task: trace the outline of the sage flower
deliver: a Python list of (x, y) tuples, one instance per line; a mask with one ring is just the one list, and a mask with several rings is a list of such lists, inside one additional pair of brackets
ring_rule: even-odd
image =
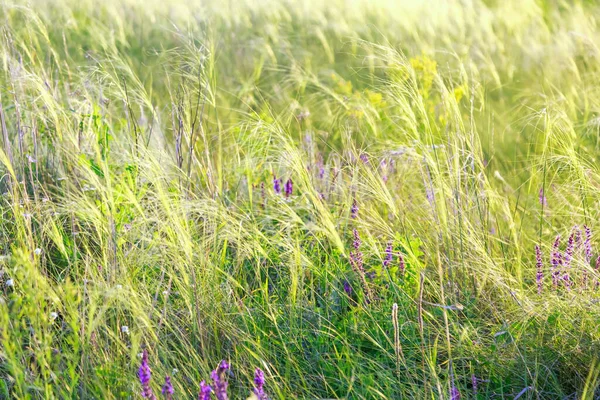
[(211, 374), (212, 379), (214, 384), (214, 390), (217, 400), (228, 400), (228, 396), (227, 391), (228, 383), (226, 379), (226, 374), (230, 367), (226, 360), (222, 360), (217, 369), (213, 370)]
[(154, 395), (150, 386), (151, 374), (151, 370), (149, 366), (148, 359), (148, 355), (147, 350), (144, 350), (142, 357), (142, 361), (138, 371), (138, 375), (142, 388), (142, 397), (149, 399), (155, 400), (156, 398)]
[(168, 400), (172, 400), (172, 396), (174, 392), (174, 389), (171, 382), (170, 376), (166, 375), (168, 376), (165, 376), (165, 381), (164, 385), (162, 389), (162, 393), (165, 397)]
[(261, 369), (257, 368), (256, 367), (254, 381), (255, 387), (253, 391), (256, 396), (257, 396), (258, 400), (268, 400), (268, 396), (266, 394), (264, 390), (264, 384), (265, 382), (264, 373)]

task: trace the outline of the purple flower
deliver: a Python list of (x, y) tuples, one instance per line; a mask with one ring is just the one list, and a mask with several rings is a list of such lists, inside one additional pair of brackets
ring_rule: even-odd
[[(596, 274), (597, 276), (600, 272), (600, 255), (598, 255), (598, 256), (595, 263), (595, 268)], [(600, 285), (600, 281), (597, 279), (596, 278), (595, 288), (597, 289)]]
[(358, 231), (355, 227), (353, 230), (353, 236), (354, 238), (353, 243), (353, 247), (356, 251), (357, 250), (360, 248), (361, 242), (360, 236)]
[(344, 291), (345, 291), (348, 296), (350, 296), (352, 293), (352, 287), (349, 282), (350, 281), (345, 280), (343, 284)]
[(385, 250), (385, 257), (383, 262), (383, 266), (384, 268), (388, 268), (393, 259), (393, 245), (392, 241), (389, 241)]
[(398, 271), (401, 277), (403, 277), (405, 273), (405, 262), (404, 258), (402, 254), (400, 254), (398, 255), (399, 261), (399, 267)]
[(382, 180), (385, 182), (383, 183), (387, 183), (388, 179), (387, 170), (388, 170), (387, 163), (386, 159), (382, 159), (380, 163), (380, 167), (382, 175)]
[(350, 261), (352, 266), (358, 271), (364, 275), (363, 262), (363, 256), (360, 250), (361, 242), (360, 236), (358, 231), (355, 227), (353, 230), (353, 241), (352, 245), (355, 250), (350, 252)]
[(433, 189), (428, 187), (427, 189), (426, 187), (426, 197), (431, 206), (434, 207), (434, 199), (435, 201), (434, 193)]
[(279, 179), (274, 176), (273, 177), (273, 187), (276, 194), (280, 194), (281, 192), (281, 183), (280, 179)]
[(559, 250), (560, 242), (561, 237), (558, 235), (555, 240), (552, 249), (551, 263), (551, 267), (552, 273), (551, 271), (553, 286), (556, 289), (558, 285), (560, 273), (560, 268), (562, 264), (562, 256)]
[(478, 387), (478, 380), (474, 373), (473, 375), (472, 373), (471, 378), (472, 386), (474, 394), (477, 395)]
[(544, 189), (542, 188), (540, 188), (539, 195), (539, 201), (542, 206), (547, 206), (547, 200), (545, 196)]
[(323, 157), (320, 153), (317, 161), (318, 169), (318, 175), (319, 179), (323, 179), (325, 174), (325, 169), (323, 161)]
[(574, 248), (578, 250), (579, 249), (581, 248), (581, 238), (582, 240), (581, 230), (576, 224), (573, 228), (574, 238)]
[(536, 263), (537, 269), (536, 280), (537, 284), (538, 294), (542, 294), (543, 282), (543, 266), (542, 253), (540, 248), (539, 245), (535, 245)]
[(365, 300), (370, 304), (371, 292), (366, 279), (367, 277), (363, 265), (363, 255), (360, 249), (361, 241), (358, 231), (355, 227), (353, 230), (354, 241), (353, 239), (353, 246), (354, 250), (350, 252), (350, 263), (352, 267), (356, 274), (360, 277), (363, 288), (363, 291), (365, 295)]
[(253, 391), (259, 400), (268, 400), (268, 396), (266, 394), (264, 390), (264, 386), (265, 380), (263, 371), (256, 367), (254, 381), (255, 387)]
[(359, 210), (358, 205), (356, 199), (354, 199), (352, 204), (351, 211), (351, 217), (352, 219), (356, 219), (358, 216), (358, 212)]
[(214, 384), (214, 390), (217, 400), (228, 400), (227, 390), (228, 384), (227, 380), (225, 378), (226, 372), (229, 370), (230, 366), (226, 361), (227, 360), (222, 360), (217, 369), (213, 370), (211, 374), (212, 379)]
[(168, 376), (165, 376), (165, 381), (164, 385), (162, 389), (162, 393), (165, 397), (167, 400), (171, 400), (174, 392), (174, 389), (171, 382), (170, 376), (166, 375)]
[(453, 385), (452, 386), (450, 390), (450, 400), (460, 400), (460, 393), (457, 387)]
[(290, 178), (286, 181), (284, 191), (285, 189), (285, 197), (288, 198), (292, 195), (293, 189), (293, 183), (291, 178)]
[(360, 159), (363, 163), (367, 164), (369, 161), (368, 155), (365, 153), (361, 153), (360, 158)]
[(564, 254), (564, 273), (562, 278), (567, 289), (570, 289), (571, 285), (571, 282), (569, 270), (571, 266), (571, 263), (573, 256), (575, 242), (576, 228), (578, 227), (575, 227), (568, 239), (567, 247)]
[(200, 390), (198, 398), (198, 400), (210, 400), (211, 396), (210, 395), (212, 391), (212, 388), (204, 381), (203, 380), (200, 384)]
[(584, 248), (586, 263), (588, 264), (590, 263), (593, 256), (593, 251), (592, 247), (591, 242), (592, 233), (590, 228), (588, 226), (584, 225), (585, 234), (586, 236), (584, 244)]
[(142, 361), (138, 371), (138, 375), (142, 388), (142, 397), (154, 400), (156, 399), (154, 395), (150, 386), (151, 374), (151, 368), (149, 367), (147, 350), (144, 350), (142, 357)]

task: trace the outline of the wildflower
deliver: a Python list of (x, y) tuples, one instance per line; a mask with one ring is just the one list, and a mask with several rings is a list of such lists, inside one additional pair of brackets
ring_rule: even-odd
[(345, 290), (346, 294), (350, 296), (352, 293), (352, 287), (349, 282), (350, 281), (345, 280), (343, 284), (344, 292)]
[(562, 258), (561, 254), (559, 250), (560, 242), (561, 237), (558, 235), (555, 240), (552, 249), (551, 263), (551, 267), (552, 273), (551, 271), (553, 286), (556, 289), (558, 286), (559, 277), (560, 273), (560, 267), (562, 264)]
[(138, 371), (138, 375), (142, 388), (142, 397), (154, 400), (157, 398), (154, 395), (150, 386), (151, 374), (151, 370), (149, 366), (148, 359), (148, 355), (145, 349), (142, 355), (142, 361), (140, 367)]
[(361, 241), (359, 233), (357, 229), (355, 227), (353, 230), (353, 236), (354, 238), (353, 243), (353, 247), (355, 250), (359, 250), (361, 243)]
[(472, 373), (471, 378), (472, 386), (474, 394), (477, 395), (478, 387), (478, 380), (474, 373), (473, 375)]
[(543, 265), (541, 249), (540, 249), (539, 245), (535, 245), (536, 262), (537, 270), (536, 279), (538, 291), (538, 294), (541, 294), (543, 286)]
[(14, 282), (13, 279), (8, 279), (7, 281), (6, 279), (5, 285), (8, 287), (12, 287), (14, 286)]
[(274, 175), (273, 178), (273, 187), (276, 194), (280, 194), (281, 192), (281, 183), (280, 179), (277, 179)]
[(165, 397), (167, 400), (171, 400), (174, 392), (174, 389), (171, 382), (170, 376), (166, 375), (168, 376), (165, 376), (165, 384), (164, 384), (162, 389), (162, 393)]
[(573, 228), (572, 232), (574, 233), (574, 247), (577, 251), (578, 250), (581, 248), (581, 241), (582, 237), (581, 230), (576, 224)]
[(569, 270), (571, 266), (571, 263), (573, 256), (575, 242), (575, 238), (576, 232), (575, 227), (569, 238), (565, 251), (564, 256), (564, 265), (565, 269), (562, 278), (567, 289), (570, 289), (571, 283)]
[(265, 382), (264, 373), (261, 369), (257, 368), (256, 367), (254, 381), (255, 387), (253, 391), (256, 396), (257, 396), (258, 400), (268, 400), (268, 397), (264, 391), (264, 387), (263, 387)]
[(352, 204), (351, 211), (351, 217), (352, 219), (356, 219), (358, 216), (358, 212), (359, 210), (358, 205), (356, 199), (354, 199)]
[(222, 360), (217, 369), (213, 370), (211, 374), (212, 379), (214, 384), (214, 389), (217, 400), (228, 400), (227, 389), (228, 383), (225, 379), (225, 373), (229, 370), (230, 366), (225, 360)]
[(543, 188), (540, 188), (539, 195), (539, 200), (540, 204), (544, 207), (547, 206), (547, 200), (545, 195), (544, 190)]
[(286, 181), (284, 189), (285, 191), (285, 197), (288, 198), (292, 195), (293, 189), (293, 183), (291, 178), (290, 178)]
[(51, 312), (50, 315), (50, 319), (53, 321), (57, 319), (58, 317), (58, 313), (54, 312)]
[(404, 276), (405, 272), (405, 263), (404, 258), (402, 254), (399, 254), (398, 259), (399, 257), (399, 267), (398, 271), (402, 277)]
[(584, 251), (585, 255), (586, 263), (589, 264), (593, 256), (593, 250), (591, 244), (591, 238), (592, 234), (591, 230), (588, 226), (584, 225), (584, 228), (586, 237), (584, 243)]
[(123, 326), (121, 326), (121, 332), (125, 334), (129, 334), (129, 327), (125, 325)]
[[(597, 276), (600, 272), (600, 255), (596, 258), (595, 269)], [(597, 279), (596, 278), (595, 288), (597, 289), (600, 285), (600, 281)]]
[(450, 392), (450, 400), (460, 400), (460, 393), (457, 387), (453, 385), (452, 386)]
[(388, 179), (388, 175), (387, 173), (388, 169), (388, 165), (386, 160), (385, 158), (381, 160), (380, 164), (380, 168), (382, 175), (382, 179), (384, 183), (387, 183)]
[(366, 280), (366, 276), (363, 265), (363, 255), (360, 250), (361, 240), (358, 231), (355, 227), (353, 230), (354, 241), (353, 239), (353, 245), (354, 251), (350, 251), (350, 263), (352, 267), (356, 274), (360, 277), (363, 287), (363, 289), (367, 302), (370, 302), (370, 291)]
[(383, 266), (384, 268), (388, 268), (393, 259), (393, 245), (392, 241), (389, 241), (385, 250), (385, 257), (383, 262)]
[(212, 390), (211, 386), (205, 383), (207, 382), (203, 381), (200, 384), (200, 390), (198, 398), (198, 400), (210, 400), (211, 398), (210, 393), (211, 395)]
[(366, 164), (369, 162), (369, 159), (366, 153), (361, 153), (360, 158), (361, 161)]
[(433, 207), (434, 201), (435, 201), (434, 192), (432, 188), (426, 188), (426, 197), (431, 206)]
[(34, 254), (39, 256), (42, 252), (43, 251), (39, 248), (37, 248), (34, 250)]

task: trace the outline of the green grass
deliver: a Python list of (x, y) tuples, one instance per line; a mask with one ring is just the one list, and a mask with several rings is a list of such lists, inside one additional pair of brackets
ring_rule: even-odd
[[(148, 350), (155, 394), (166, 375), (172, 375), (176, 399), (196, 398), (199, 386), (222, 359), (231, 361), (230, 397), (244, 400), (251, 391), (254, 367), (264, 370), (271, 399), (353, 399), (448, 398), (454, 385), (464, 398), (591, 399), (599, 396), (600, 290), (596, 290), (600, 199), (600, 7), (593, 1), (530, 0), (328, 1), (245, 0), (232, 2), (167, 0), (4, 0), (0, 10), (0, 398), (63, 399), (141, 398), (137, 374), (142, 350)], [(563, 253), (573, 225), (591, 227), (592, 258), (585, 256), (584, 244), (575, 247), (568, 280), (553, 288), (550, 262), (554, 238), (561, 234)], [(360, 235), (365, 274), (351, 265), (354, 229)], [(543, 250), (544, 286), (540, 295), (536, 286), (535, 244)], [(273, 176), (295, 183), (289, 200), (273, 191)], [(391, 242), (393, 262), (384, 269), (385, 249)], [(350, 215), (355, 200), (359, 217)]]

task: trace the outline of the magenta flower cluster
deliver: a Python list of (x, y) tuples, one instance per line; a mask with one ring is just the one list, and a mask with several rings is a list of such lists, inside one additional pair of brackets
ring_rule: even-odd
[[(216, 400), (228, 400), (228, 382), (227, 375), (230, 368), (230, 364), (226, 360), (222, 360), (219, 364), (216, 369), (212, 371), (211, 376), (213, 383), (212, 387), (203, 380), (200, 384), (200, 390), (198, 396), (198, 400), (211, 400), (211, 394), (214, 393)], [(156, 400), (155, 396), (150, 385), (151, 377), (151, 369), (149, 365), (147, 349), (142, 354), (142, 360), (138, 371), (138, 375), (142, 388), (142, 397), (147, 399)], [(256, 367), (254, 379), (254, 387), (253, 391), (259, 400), (267, 400), (269, 399), (264, 388), (265, 382), (264, 372), (260, 369)], [(172, 400), (175, 391), (171, 381), (171, 377), (167, 375), (161, 393), (166, 400)]]
[[(561, 236), (557, 235), (551, 248), (549, 270), (553, 289), (556, 290), (563, 288), (568, 291), (577, 286), (581, 289), (588, 289), (589, 272), (594, 254), (592, 243), (592, 232), (590, 227), (584, 226), (583, 232), (585, 236), (582, 242), (582, 231), (576, 224), (572, 229), (567, 241), (564, 252), (561, 252)], [(545, 267), (542, 252), (540, 245), (536, 245), (535, 250), (536, 272), (536, 281), (537, 291), (540, 295), (544, 289), (544, 279)], [(600, 256), (598, 256), (595, 261), (593, 268), (597, 273), (600, 272)], [(595, 287), (599, 287), (598, 278), (595, 282)]]

